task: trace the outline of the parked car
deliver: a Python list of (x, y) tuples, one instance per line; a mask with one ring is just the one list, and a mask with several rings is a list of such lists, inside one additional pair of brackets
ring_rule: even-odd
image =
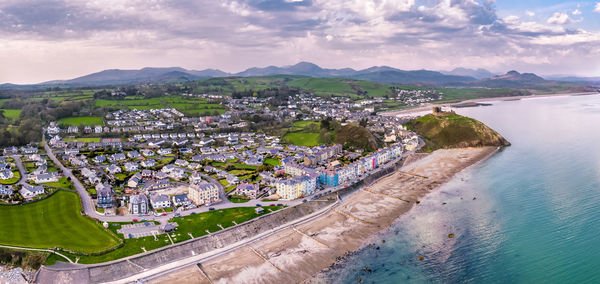
[(212, 211), (216, 209), (212, 207), (211, 207), (207, 210)]
[(257, 203), (256, 206), (258, 207), (263, 206), (261, 204)]

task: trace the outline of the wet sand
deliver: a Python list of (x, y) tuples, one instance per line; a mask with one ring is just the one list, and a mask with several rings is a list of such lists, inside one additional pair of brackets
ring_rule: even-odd
[(222, 256), (210, 260), (201, 264), (201, 268), (194, 265), (152, 280), (152, 283), (294, 283), (309, 281), (315, 275), (338, 261), (346, 255), (366, 245), (369, 238), (387, 228), (400, 216), (414, 206), (418, 206), (417, 201), (428, 193), (447, 181), (460, 171), (471, 165), (488, 157), (496, 151), (495, 147), (440, 150), (419, 159), (414, 159), (398, 171), (370, 186), (351, 195), (342, 204), (323, 216), (304, 224), (283, 231)]

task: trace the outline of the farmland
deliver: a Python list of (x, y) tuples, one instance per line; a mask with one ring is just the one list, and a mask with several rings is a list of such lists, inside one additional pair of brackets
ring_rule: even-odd
[(5, 117), (13, 119), (18, 119), (20, 115), (21, 111), (20, 109), (1, 109)]
[(145, 98), (137, 96), (132, 96), (125, 99), (117, 100), (112, 100), (100, 99), (95, 101), (95, 107), (105, 107), (119, 109), (146, 109), (169, 108), (174, 108), (189, 116), (204, 116), (224, 113), (226, 109), (222, 105), (209, 103), (205, 99), (191, 98), (186, 98), (179, 96), (166, 96), (154, 98)]
[(62, 124), (72, 126), (77, 126), (82, 125), (87, 126), (104, 125), (103, 121), (101, 117), (97, 117), (88, 116), (84, 117), (70, 117), (62, 118), (57, 121), (58, 124)]

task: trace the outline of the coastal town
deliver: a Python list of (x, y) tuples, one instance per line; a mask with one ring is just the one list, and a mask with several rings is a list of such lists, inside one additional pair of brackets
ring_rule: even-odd
[[(420, 142), (417, 135), (405, 129), (398, 118), (375, 115), (369, 106), (372, 102), (353, 104), (339, 98), (326, 99), (301, 93), (274, 109), (264, 107), (270, 101), (253, 97), (237, 99), (200, 95), (203, 99), (225, 102), (228, 110), (219, 115), (188, 117), (175, 108), (123, 109), (106, 113), (102, 125), (76, 126), (50, 122), (44, 130), (44, 143), (5, 148), (0, 166), (1, 198), (8, 204), (27, 203), (43, 199), (62, 189), (77, 191), (81, 197), (84, 211), (88, 216), (104, 221), (158, 220), (161, 224), (138, 230), (128, 230), (124, 237), (146, 236), (142, 232), (151, 230), (161, 233), (172, 231), (178, 223), (168, 222), (170, 218), (224, 208), (241, 207), (257, 207), (255, 212), (262, 212), (261, 205), (293, 206), (349, 186), (362, 180), (375, 170), (402, 158), (404, 152), (416, 150)], [(307, 124), (319, 128), (322, 121), (343, 121), (342, 125), (363, 123), (370, 130), (377, 134), (384, 144), (376, 149), (365, 149), (339, 144), (304, 146), (296, 145), (288, 139), (258, 131), (247, 131), (249, 123), (245, 118), (258, 116), (263, 120), (287, 124), (291, 127)]]

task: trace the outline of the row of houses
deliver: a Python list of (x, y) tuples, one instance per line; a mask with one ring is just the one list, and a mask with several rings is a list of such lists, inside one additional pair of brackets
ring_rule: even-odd
[(387, 163), (395, 159), (402, 157), (403, 145), (399, 143), (382, 149), (350, 164), (337, 169), (325, 169), (321, 171), (305, 166), (290, 162), (285, 163), (284, 168), (285, 173), (291, 175), (293, 178), (285, 179), (281, 179), (274, 182), (278, 195), (283, 199), (294, 199), (314, 193), (319, 183), (324, 186), (335, 187), (352, 181), (382, 165)]

